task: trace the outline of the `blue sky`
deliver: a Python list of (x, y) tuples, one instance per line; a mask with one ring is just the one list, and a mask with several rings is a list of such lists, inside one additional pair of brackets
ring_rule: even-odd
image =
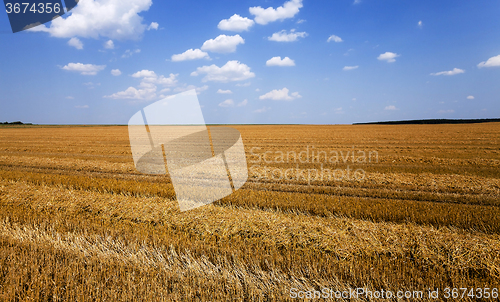
[(441, 118), (479, 118), (500, 117), (500, 4), (497, 0), (468, 1), (464, 0), (416, 1), (394, 0), (315, 0), (269, 1), (261, 0), (163, 1), (141, 0), (82, 0), (68, 15), (27, 31), (11, 34), (7, 13), (0, 13), (0, 121), (22, 121), (43, 124), (126, 124), (131, 116), (140, 109), (167, 96), (196, 88), (206, 123), (258, 123), (337, 124), (389, 120)]

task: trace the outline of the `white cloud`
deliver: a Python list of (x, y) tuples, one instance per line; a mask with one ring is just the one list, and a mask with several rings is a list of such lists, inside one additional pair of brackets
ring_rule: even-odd
[(174, 62), (190, 60), (203, 59), (203, 58), (208, 59), (210, 59), (208, 53), (201, 51), (203, 50), (197, 49), (189, 49), (184, 52), (185, 53), (180, 54), (176, 54), (172, 55), (171, 60)]
[(288, 34), (285, 29), (279, 32), (275, 33), (270, 37), (268, 37), (268, 40), (272, 41), (281, 42), (292, 42), (297, 41), (298, 38), (303, 38), (309, 35), (305, 32), (295, 32), (295, 29), (292, 29)]
[(259, 99), (263, 100), (267, 99), (276, 100), (283, 100), (290, 101), (296, 98), (301, 98), (300, 94), (297, 92), (295, 92), (290, 95), (289, 96), (289, 91), (286, 87), (280, 90), (273, 90), (259, 97)]
[(288, 57), (286, 57), (282, 59), (280, 58), (282, 57), (278, 56), (270, 59), (266, 62), (266, 66), (295, 66), (295, 64), (294, 60), (293, 60)]
[(418, 21), (418, 27), (422, 28), (423, 26), (423, 25), (422, 21)]
[(397, 110), (397, 109), (394, 105), (391, 105), (387, 106), (383, 109), (385, 110), (392, 111)]
[(210, 39), (205, 41), (201, 48), (202, 50), (214, 52), (219, 53), (228, 53), (235, 52), (238, 45), (240, 44), (244, 44), (244, 39), (240, 35), (228, 36), (224, 35), (220, 35), (214, 39)]
[(178, 92), (177, 93), (195, 89), (198, 95), (199, 94), (203, 91), (207, 90), (209, 87), (208, 85), (200, 86), (202, 87), (197, 87), (193, 85), (185, 85), (184, 83), (184, 86), (175, 88), (174, 92)]
[(248, 100), (246, 99), (245, 98), (242, 102), (238, 103), (238, 105), (236, 106), (241, 107), (246, 106), (248, 104)]
[(160, 25), (156, 22), (152, 22), (147, 29), (148, 31), (153, 29), (154, 30), (158, 30), (159, 26)]
[(232, 99), (228, 99), (218, 104), (221, 107), (230, 107), (234, 106), (234, 101)]
[(354, 0), (354, 3), (352, 4), (360, 4), (361, 2), (361, 0)]
[(468, 98), (467, 99), (471, 100), (475, 99), (475, 97), (471, 95), (470, 95), (466, 97)]
[(177, 83), (177, 78), (178, 74), (170, 74), (168, 78), (162, 75), (157, 75), (154, 71), (146, 70), (142, 70), (132, 74), (132, 77), (137, 78), (141, 78), (141, 82), (138, 87), (139, 88), (131, 87), (128, 88), (124, 91), (118, 92), (108, 96), (104, 98), (121, 99), (148, 100), (156, 98), (157, 85), (161, 85), (165, 87), (170, 86), (175, 86)]
[(394, 53), (390, 52), (386, 52), (384, 53), (379, 55), (377, 59), (383, 61), (387, 61), (388, 63), (392, 63), (396, 61), (395, 58), (400, 56), (401, 55)]
[(221, 82), (238, 81), (242, 81), (250, 78), (255, 77), (255, 75), (246, 64), (241, 63), (238, 61), (234, 60), (232, 61), (228, 61), (224, 66), (220, 67), (214, 65), (199, 67), (198, 66), (197, 70), (191, 73), (191, 76), (197, 76), (201, 74), (207, 74), (202, 80), (203, 82), (212, 81)]
[(272, 109), (269, 107), (265, 107), (258, 109), (253, 111), (253, 112), (258, 113), (263, 113), (268, 111)]
[(244, 31), (248, 31), (249, 28), (254, 25), (254, 21), (245, 17), (241, 17), (240, 15), (236, 14), (235, 14), (228, 19), (224, 19), (219, 22), (218, 27), (218, 28), (222, 30), (240, 32)]
[(354, 49), (350, 48), (352, 49), (349, 49), (346, 53), (345, 51), (344, 56), (349, 56), (352, 51), (353, 53)]
[(343, 70), (346, 71), (357, 69), (359, 66), (357, 65), (355, 66), (347, 66), (343, 67)]
[(67, 96), (66, 99), (74, 99), (74, 97), (72, 96)]
[(246, 82), (248, 83), (240, 83), (236, 84), (236, 86), (241, 87), (247, 87), (251, 85), (251, 82)]
[(88, 89), (93, 89), (97, 86), (100, 86), (101, 84), (101, 83), (85, 82), (87, 83), (83, 83), (83, 85), (88, 87)]
[(331, 35), (327, 40), (327, 42), (331, 42), (331, 41), (339, 43), (339, 42), (343, 42), (343, 41), (340, 37), (335, 35)]
[(454, 70), (449, 71), (445, 71), (434, 73), (429, 74), (435, 76), (443, 75), (450, 76), (463, 73), (465, 72), (464, 70), (456, 68), (452, 69)]
[(482, 62), (477, 65), (478, 68), (489, 67), (500, 67), (500, 55), (498, 55), (493, 57), (492, 57), (487, 60)]
[(299, 20), (295, 23), (300, 24), (301, 24), (307, 21), (303, 19), (301, 19)]
[(115, 45), (114, 47), (114, 42), (111, 40), (107, 40), (109, 41), (105, 42), (104, 47), (106, 49), (114, 49)]
[(96, 65), (90, 64), (74, 63), (70, 63), (62, 67), (63, 70), (71, 71), (75, 71), (80, 73), (83, 75), (95, 75), (106, 67), (106, 65)]
[(157, 77), (156, 73), (153, 71), (146, 70), (141, 70), (131, 75), (131, 76), (136, 78), (147, 77), (149, 78), (153, 77)]
[(82, 48), (83, 50), (83, 44), (78, 38), (74, 37), (72, 38), (68, 41), (68, 45), (69, 45), (76, 48), (77, 49), (81, 50)]
[(87, 105), (76, 105), (75, 108), (82, 109), (87, 109), (90, 107)]
[(210, 87), (207, 85), (205, 85), (201, 87), (196, 87), (195, 90), (199, 93), (208, 89)]
[(154, 71), (144, 70), (132, 74), (132, 77), (139, 78), (143, 78), (143, 82), (162, 85), (167, 86), (175, 86), (177, 83), (177, 78), (178, 74), (173, 74), (171, 73), (168, 78), (162, 75), (158, 76)]
[(230, 90), (224, 90), (218, 89), (217, 93), (222, 94), (231, 94), (234, 93)]
[(259, 6), (257, 7), (250, 7), (249, 10), (250, 13), (255, 16), (255, 22), (259, 24), (264, 25), (278, 20), (282, 20), (294, 17), (299, 11), (299, 9), (303, 7), (302, 0), (290, 0), (292, 1), (285, 2), (284, 5), (279, 7), (275, 9), (271, 7), (265, 9)]
[(143, 100), (147, 100), (152, 99), (156, 97), (156, 86), (152, 85), (154, 86), (145, 87), (141, 87), (138, 89), (131, 87), (128, 88), (124, 91), (118, 92), (113, 94), (109, 96), (105, 96), (106, 98), (119, 99), (128, 99)]
[(137, 50), (132, 51), (128, 49), (127, 49), (123, 55), (122, 54), (122, 58), (127, 58), (132, 56), (134, 54), (139, 53), (142, 51), (139, 49), (135, 49)]
[(111, 69), (111, 74), (114, 76), (119, 76), (123, 73), (118, 69), (113, 69), (112, 71)]
[(86, 0), (80, 1), (76, 7), (72, 9), (70, 15), (66, 18), (56, 18), (50, 23), (50, 27), (43, 25), (31, 28), (30, 31), (36, 31), (48, 32), (52, 37), (65, 38), (77, 37), (92, 38), (106, 37), (112, 39), (125, 40), (129, 39), (136, 40), (140, 38), (148, 26), (142, 23), (143, 19), (139, 14), (144, 11), (148, 11), (152, 4), (152, 0)]

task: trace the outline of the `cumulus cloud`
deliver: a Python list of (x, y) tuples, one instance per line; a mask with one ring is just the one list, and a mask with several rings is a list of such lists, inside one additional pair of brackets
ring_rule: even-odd
[(222, 94), (232, 94), (232, 91), (230, 90), (226, 90), (218, 89), (217, 93)]
[(201, 51), (203, 50), (197, 49), (190, 49), (183, 52), (185, 53), (180, 54), (176, 54), (172, 55), (171, 60), (174, 62), (190, 60), (203, 59), (210, 59), (208, 53)]
[(47, 32), (53, 37), (63, 38), (80, 37), (97, 39), (101, 37), (122, 40), (136, 40), (140, 38), (148, 26), (142, 23), (143, 19), (139, 14), (144, 11), (148, 11), (152, 4), (152, 0), (86, 0), (80, 2), (76, 7), (72, 9), (70, 15), (65, 18), (60, 17), (55, 19), (50, 23), (50, 28), (45, 25), (40, 25), (29, 29), (30, 31), (41, 32)]
[(288, 57), (286, 57), (282, 59), (280, 58), (282, 57), (278, 56), (272, 58), (267, 61), (266, 62), (266, 66), (295, 66), (295, 64), (294, 60), (293, 60)]
[(69, 45), (76, 48), (77, 49), (81, 50), (82, 48), (83, 50), (83, 44), (78, 38), (74, 37), (72, 38), (68, 41), (68, 45)]
[(148, 27), (147, 29), (148, 31), (151, 30), (158, 30), (159, 26), (160, 25), (156, 22), (152, 22)]
[(357, 65), (355, 66), (347, 66), (343, 67), (343, 70), (346, 71), (357, 69), (359, 66)]
[(210, 86), (206, 85), (199, 87), (192, 85), (186, 85), (184, 84), (183, 86), (175, 88), (174, 92), (178, 92), (177, 93), (186, 91), (191, 90), (196, 90), (196, 93), (199, 94), (203, 91), (207, 90), (209, 87)]
[(106, 67), (106, 65), (83, 64), (81, 64), (83, 63), (70, 63), (62, 67), (63, 70), (79, 72), (83, 75), (95, 75)]
[(230, 107), (234, 106), (234, 101), (232, 99), (228, 99), (218, 104), (221, 107)]
[(335, 42), (340, 43), (338, 42), (343, 42), (343, 41), (340, 37), (335, 35), (331, 35), (327, 40), (327, 42), (333, 42), (331, 41)]
[(228, 19), (224, 19), (219, 22), (218, 27), (218, 28), (222, 30), (240, 32), (244, 31), (248, 31), (250, 27), (254, 25), (254, 21), (245, 17), (241, 17), (240, 15), (236, 14), (235, 14)]
[(295, 32), (295, 29), (292, 29), (288, 34), (286, 30), (285, 30), (275, 33), (270, 37), (268, 37), (268, 40), (272, 41), (281, 42), (292, 42), (297, 41), (298, 38), (303, 38), (309, 35), (305, 32)]
[(500, 55), (495, 56), (490, 58), (486, 61), (480, 62), (477, 66), (478, 68), (489, 67), (500, 67)]
[(232, 61), (228, 61), (223, 67), (219, 67), (214, 64), (209, 66), (198, 67), (197, 70), (191, 73), (191, 76), (197, 76), (201, 74), (207, 74), (202, 80), (203, 82), (212, 81), (218, 82), (241, 81), (246, 80), (250, 78), (255, 77), (255, 75), (246, 64), (241, 63), (238, 61), (234, 60)]
[(114, 47), (114, 42), (112, 40), (108, 40), (108, 41), (104, 43), (104, 48), (107, 49), (114, 49), (115, 45)]
[(470, 95), (466, 97), (468, 98), (467, 99), (471, 100), (475, 99), (475, 97), (471, 95)]
[(132, 77), (138, 78), (142, 78), (142, 77), (146, 78), (150, 78), (157, 77), (156, 73), (154, 71), (146, 70), (142, 70), (137, 72), (133, 74), (132, 73)]
[(422, 21), (418, 21), (418, 27), (422, 28), (423, 26), (423, 25)]
[(133, 54), (140, 53), (141, 51), (140, 49), (132, 50), (134, 51), (127, 49), (123, 55), (122, 54), (122, 58), (127, 58), (132, 56)]
[(384, 110), (391, 111), (397, 110), (397, 108), (393, 105), (388, 105), (390, 106), (386, 106), (384, 109)]
[(253, 111), (255, 113), (263, 113), (268, 111), (272, 109), (269, 107), (264, 107)]
[(89, 88), (87, 89), (93, 89), (97, 86), (101, 86), (101, 83), (100, 83), (87, 82), (82, 84), (87, 87)]
[(285, 88), (278, 90), (273, 90), (259, 97), (259, 99), (263, 100), (267, 99), (276, 100), (281, 100), (290, 101), (297, 98), (301, 98), (302, 96), (297, 92), (295, 92), (290, 95), (289, 96), (289, 91), (285, 86)]
[(450, 76), (463, 73), (465, 72), (464, 70), (457, 68), (452, 69), (454, 70), (448, 71), (444, 71), (435, 73), (431, 73), (430, 75), (437, 76), (443, 75)]
[(242, 102), (238, 103), (238, 105), (236, 106), (241, 107), (246, 106), (248, 104), (248, 100), (246, 99), (245, 98)]
[(112, 71), (111, 69), (111, 74), (114, 76), (119, 76), (123, 73), (118, 69), (113, 69)]
[(377, 59), (383, 61), (387, 61), (388, 63), (392, 63), (396, 61), (395, 58), (400, 56), (401, 55), (394, 53), (390, 52), (386, 52), (384, 53), (379, 55)]
[(214, 52), (219, 53), (228, 53), (235, 52), (238, 45), (240, 44), (244, 44), (244, 39), (240, 35), (228, 36), (224, 35), (220, 35), (214, 39), (210, 39), (205, 41), (201, 48), (202, 50)]
[(294, 17), (299, 11), (303, 7), (302, 0), (292, 0), (284, 3), (284, 5), (279, 7), (275, 9), (271, 7), (265, 9), (259, 6), (257, 7), (250, 7), (249, 10), (250, 13), (255, 16), (255, 22), (259, 24), (264, 25), (278, 20), (282, 20)]
[(118, 99), (123, 99), (144, 100), (148, 100), (152, 99), (156, 97), (156, 86), (152, 85), (148, 86), (142, 85), (138, 89), (134, 87), (130, 87), (128, 88), (124, 91), (118, 92), (108, 96), (104, 96), (107, 98)]
[(161, 85), (165, 87), (174, 86), (177, 84), (177, 78), (178, 74), (170, 74), (168, 78), (162, 75), (157, 75), (154, 71), (146, 70), (142, 70), (132, 74), (132, 77), (141, 79), (141, 82), (137, 88), (133, 87), (128, 87), (125, 91), (121, 91), (105, 97), (105, 98), (120, 99), (143, 100), (149, 100), (153, 99), (157, 97), (157, 86)]
[(143, 70), (132, 74), (132, 77), (138, 78), (142, 78), (143, 80), (141, 81), (148, 83), (157, 84), (167, 86), (175, 86), (177, 83), (177, 78), (178, 74), (175, 74), (171, 73), (168, 78), (162, 75), (158, 75), (153, 71), (145, 70)]

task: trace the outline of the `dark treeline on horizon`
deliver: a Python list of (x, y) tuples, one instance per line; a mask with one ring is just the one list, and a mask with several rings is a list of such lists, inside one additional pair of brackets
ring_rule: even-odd
[(5, 122), (1, 123), (0, 121), (0, 124), (9, 125), (32, 125), (32, 123), (24, 123), (20, 121), (15, 121), (17, 122)]
[(413, 124), (468, 124), (477, 123), (496, 122), (500, 122), (500, 118), (491, 118), (489, 119), (435, 119), (413, 120), (391, 121), (374, 122), (360, 123), (355, 123), (352, 125), (366, 125), (373, 124), (390, 125)]

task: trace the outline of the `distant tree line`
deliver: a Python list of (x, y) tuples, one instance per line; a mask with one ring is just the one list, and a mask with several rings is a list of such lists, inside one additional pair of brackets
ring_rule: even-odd
[(354, 123), (354, 125), (379, 124), (384, 125), (390, 125), (413, 124), (468, 124), (477, 123), (496, 122), (500, 122), (500, 118), (491, 118), (489, 119), (436, 119), (414, 120), (392, 121), (373, 122), (363, 123)]
[(32, 123), (24, 123), (20, 121), (17, 121), (13, 122), (5, 122), (1, 123), (0, 121), (0, 124), (9, 125), (32, 125)]

